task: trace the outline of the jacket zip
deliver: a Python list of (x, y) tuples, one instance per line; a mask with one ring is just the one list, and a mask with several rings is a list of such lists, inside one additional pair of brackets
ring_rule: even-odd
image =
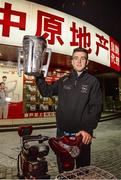
[(75, 87), (77, 84), (77, 81), (76, 79), (74, 85), (75, 83)]

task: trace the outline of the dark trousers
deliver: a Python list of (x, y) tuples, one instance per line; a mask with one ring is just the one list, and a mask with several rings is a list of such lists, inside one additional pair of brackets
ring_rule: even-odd
[[(91, 144), (88, 145), (82, 144), (81, 150), (79, 155), (76, 160), (76, 168), (82, 167), (85, 166), (89, 166), (90, 164), (90, 160), (91, 148)], [(62, 173), (63, 171), (62, 166), (62, 162), (61, 162), (59, 157), (57, 157), (57, 161), (59, 173)], [(64, 134), (65, 133), (61, 130), (57, 128), (57, 135), (56, 133), (57, 137), (62, 137)]]

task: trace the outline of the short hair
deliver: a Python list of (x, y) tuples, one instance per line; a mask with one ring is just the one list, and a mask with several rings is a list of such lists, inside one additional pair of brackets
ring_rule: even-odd
[(2, 82), (0, 84), (1, 88), (3, 84), (5, 88), (5, 84), (6, 83)]
[(2, 78), (6, 78), (7, 80), (7, 76), (2, 76)]
[(78, 47), (74, 49), (72, 55), (72, 57), (74, 53), (77, 52), (84, 52), (86, 55), (88, 60), (88, 52), (85, 48), (79, 47)]

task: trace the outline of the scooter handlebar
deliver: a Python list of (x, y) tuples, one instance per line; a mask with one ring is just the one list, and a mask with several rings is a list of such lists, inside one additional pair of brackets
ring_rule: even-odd
[(49, 140), (49, 137), (47, 136), (42, 136), (41, 134), (39, 135), (29, 135), (31, 136), (27, 135), (29, 136), (24, 136), (23, 138), (23, 142), (28, 141), (26, 142), (33, 141), (39, 141), (39, 143), (43, 143), (45, 141)]

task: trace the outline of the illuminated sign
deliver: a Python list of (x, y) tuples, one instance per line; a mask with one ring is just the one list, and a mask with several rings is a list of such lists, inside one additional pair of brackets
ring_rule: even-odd
[(117, 42), (112, 38), (99, 29), (88, 23), (77, 18), (61, 12), (51, 8), (30, 2), (23, 0), (0, 0), (0, 44), (6, 44), (20, 46), (22, 45), (23, 35), (31, 35), (42, 36), (46, 38), (48, 43), (48, 47), (49, 47), (55, 52), (64, 54), (71, 55), (74, 48), (78, 46), (84, 47), (88, 50), (89, 54), (89, 59), (96, 62), (110, 67), (116, 70), (116, 71), (120, 71), (120, 61), (119, 46)]

